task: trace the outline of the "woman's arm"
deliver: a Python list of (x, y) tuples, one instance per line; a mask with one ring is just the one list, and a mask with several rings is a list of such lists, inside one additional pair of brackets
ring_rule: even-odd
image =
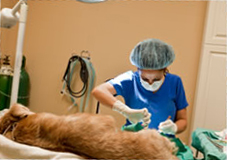
[(104, 105), (108, 106), (112, 108), (113, 104), (118, 100), (112, 95), (115, 95), (116, 94), (116, 90), (115, 89), (110, 83), (106, 82), (107, 83), (104, 83), (98, 86), (93, 89), (92, 94), (98, 101)]
[(175, 124), (177, 125), (177, 133), (181, 133), (182, 132), (187, 128), (187, 111), (185, 107), (184, 109), (177, 111)]
[(148, 126), (150, 122), (150, 119), (151, 115), (146, 108), (137, 110), (133, 109), (132, 109), (120, 101), (115, 98), (114, 95), (116, 94), (116, 90), (115, 89), (111, 84), (107, 83), (104, 83), (100, 85), (93, 89), (92, 93), (95, 98), (101, 103), (104, 105), (108, 106), (113, 109), (113, 110), (118, 112), (124, 116), (128, 119), (133, 123), (137, 123), (141, 121), (142, 120), (144, 124), (144, 126)]

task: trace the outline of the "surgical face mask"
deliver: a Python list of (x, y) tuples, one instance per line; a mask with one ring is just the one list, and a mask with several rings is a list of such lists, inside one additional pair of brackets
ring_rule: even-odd
[(145, 81), (140, 77), (140, 80), (141, 84), (146, 90), (154, 92), (158, 90), (161, 86), (163, 82), (163, 79), (162, 79), (158, 81), (153, 82), (151, 85), (147, 82)]

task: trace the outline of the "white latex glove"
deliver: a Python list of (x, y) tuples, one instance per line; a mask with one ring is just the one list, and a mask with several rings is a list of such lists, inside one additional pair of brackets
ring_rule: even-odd
[(146, 108), (137, 110), (136, 109), (132, 109), (128, 107), (128, 106), (121, 102), (122, 101), (117, 100), (114, 104), (112, 109), (115, 111), (117, 111), (127, 118), (131, 123), (137, 123), (143, 121), (143, 125), (144, 127), (148, 126), (151, 121), (150, 119), (151, 115)]
[(165, 121), (160, 123), (158, 128), (159, 128), (160, 131), (167, 134), (174, 134), (175, 135), (177, 131), (177, 125), (171, 120), (169, 119)]

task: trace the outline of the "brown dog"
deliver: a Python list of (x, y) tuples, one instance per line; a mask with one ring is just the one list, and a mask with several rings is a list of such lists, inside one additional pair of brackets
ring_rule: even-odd
[(0, 119), (0, 134), (4, 135), (8, 138), (17, 142), (56, 151), (64, 151), (82, 155), (88, 158), (109, 159), (178, 159), (173, 155), (174, 149), (174, 145), (167, 139), (162, 136), (155, 130), (145, 130), (138, 132), (123, 132), (117, 129), (115, 122), (112, 116), (96, 115), (82, 113), (66, 116), (59, 116), (48, 113), (33, 113), (27, 108), (18, 104), (14, 104)]

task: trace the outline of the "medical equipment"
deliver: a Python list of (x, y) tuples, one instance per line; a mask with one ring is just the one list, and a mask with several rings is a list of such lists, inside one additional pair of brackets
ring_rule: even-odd
[[(3, 64), (0, 70), (0, 110), (4, 109), (5, 108), (9, 108), (10, 104), (10, 95), (12, 87), (13, 71), (13, 70), (10, 65), (10, 63), (9, 56), (6, 56), (3, 60)], [(25, 69), (26, 59), (24, 55), (23, 57), (21, 69), (19, 82), (19, 86), (17, 102), (26, 106), (28, 106), (29, 99), (30, 81), (29, 75)]]
[[(76, 56), (72, 56), (69, 60), (68, 65), (66, 69), (65, 73), (63, 77), (63, 80), (66, 82), (67, 88), (69, 92), (73, 97), (78, 98), (84, 95), (87, 89), (88, 75), (88, 70), (86, 66), (86, 64), (84, 60), (84, 59), (79, 56), (75, 55)], [(75, 62), (76, 62), (79, 61), (81, 66), (80, 72), (80, 76), (82, 83), (83, 81), (83, 85), (82, 89), (76, 92), (72, 90), (70, 83), (71, 83), (71, 79), (70, 79), (72, 75), (72, 66), (71, 66), (73, 62)], [(73, 69), (75, 67), (75, 63), (74, 63)]]
[(123, 131), (127, 131), (136, 132), (141, 130), (144, 129), (144, 128), (141, 122), (140, 122), (136, 124), (132, 124), (127, 126), (122, 126), (121, 130)]
[(141, 69), (149, 69), (156, 70), (163, 69), (167, 67), (174, 61), (175, 57), (174, 51), (173, 50), (171, 46), (164, 42), (160, 40), (156, 39), (147, 39), (137, 44), (132, 51), (130, 56), (130, 60), (132, 64)]
[[(11, 95), (11, 99), (10, 104), (16, 103), (17, 101), (19, 85), (20, 76), (20, 72), (22, 61), (23, 48), (24, 40), (25, 26), (26, 28), (27, 13), (28, 7), (26, 2), (28, 1), (26, 0), (21, 0), (12, 8), (14, 9), (4, 8), (1, 11), (0, 18), (1, 16), (1, 27), (10, 28), (16, 24), (19, 21), (18, 37), (17, 42), (16, 52), (14, 70), (13, 81)], [(20, 8), (20, 14), (16, 11), (19, 11)]]
[(10, 99), (10, 90), (12, 82), (13, 70), (10, 65), (10, 60), (8, 55), (5, 55), (5, 58), (3, 59), (3, 63), (0, 69), (0, 85), (1, 83), (0, 88), (0, 110), (2, 110), (6, 108), (8, 108)]
[[(90, 93), (93, 88), (94, 84), (95, 76), (95, 71), (90, 60), (90, 53), (87, 51), (82, 51), (81, 54), (81, 56), (75, 55), (72, 56), (69, 60), (65, 73), (63, 77), (64, 85), (63, 83), (63, 88), (61, 92), (61, 93), (66, 95), (70, 97), (73, 103), (69, 108), (70, 111), (73, 108), (71, 107), (77, 106), (76, 101), (77, 98), (81, 98), (80, 101), (80, 112), (83, 112), (84, 109), (87, 108), (90, 96)], [(78, 91), (73, 91), (72, 87), (71, 86), (72, 79), (75, 67), (78, 62), (79, 62), (80, 66), (80, 78), (83, 83), (83, 84), (82, 88)], [(87, 57), (83, 55), (85, 53), (89, 55)], [(86, 101), (84, 99), (86, 95)], [(85, 105), (84, 102), (84, 100), (85, 101)], [(87, 92), (87, 96), (86, 94)]]
[(29, 102), (29, 98), (30, 86), (30, 78), (28, 73), (25, 68), (26, 62), (26, 58), (27, 57), (23, 56), (21, 69), (20, 76), (19, 86), (18, 97), (17, 102), (24, 105), (24, 106), (28, 106)]
[[(140, 122), (132, 124), (125, 126), (125, 125), (121, 127), (122, 132), (123, 131), (127, 131), (136, 132), (141, 130), (145, 128), (145, 126), (141, 123), (143, 122)], [(163, 133), (163, 132), (159, 130), (159, 132), (160, 134), (169, 138), (175, 138), (175, 134), (171, 134)], [(171, 118), (171, 117), (170, 115), (167, 119), (167, 120)]]
[[(10, 28), (14, 26), (19, 20), (19, 25), (17, 42), (16, 51), (15, 61), (14, 70), (13, 81), (11, 95), (11, 99), (10, 103), (12, 106), (12, 104), (17, 102), (19, 85), (20, 73), (22, 61), (23, 50), (24, 38), (26, 25), (28, 8), (27, 1), (28, 0), (19, 0), (19, 2), (12, 8), (14, 9), (4, 8), (2, 9), (0, 13), (0, 18), (1, 16), (0, 22), (1, 20), (0, 27), (6, 28)], [(103, 2), (106, 0), (77, 0), (77, 1), (89, 3)], [(20, 15), (18, 12), (20, 9)], [(0, 56), (1, 58), (1, 54)]]
[(219, 139), (220, 137), (216, 134), (214, 130), (207, 129), (201, 128), (197, 128), (192, 134), (192, 147), (194, 147), (197, 151), (201, 152), (206, 160), (214, 160), (212, 159), (219, 160), (226, 160), (227, 156), (226, 151), (223, 149), (227, 146), (227, 142), (225, 141), (219, 141)]

